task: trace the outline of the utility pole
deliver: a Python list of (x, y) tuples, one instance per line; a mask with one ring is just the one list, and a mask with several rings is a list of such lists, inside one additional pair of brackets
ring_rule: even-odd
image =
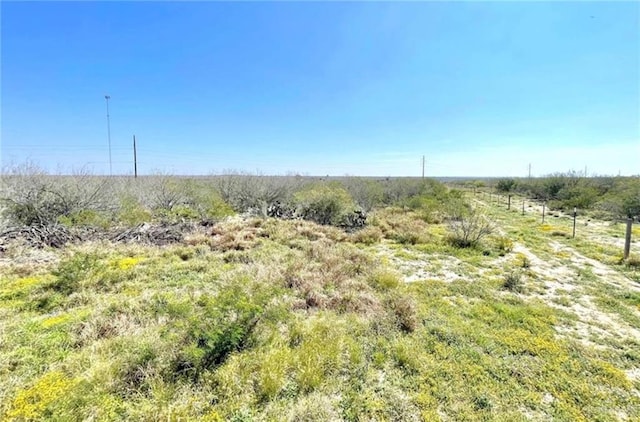
[(528, 179), (531, 179), (531, 163), (529, 163), (528, 168)]
[(108, 95), (105, 95), (106, 104), (107, 112), (107, 123), (108, 135), (109, 157), (109, 175), (112, 176), (112, 161), (111, 146), (110, 125), (109, 104), (109, 99), (112, 98)]
[(134, 165), (134, 178), (137, 178), (137, 164), (136, 145), (136, 139), (134, 134), (133, 137), (133, 147)]
[(422, 159), (422, 180), (424, 180), (425, 174), (425, 157), (423, 154)]

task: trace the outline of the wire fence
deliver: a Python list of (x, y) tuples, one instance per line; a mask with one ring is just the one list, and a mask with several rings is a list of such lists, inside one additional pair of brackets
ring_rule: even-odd
[[(634, 232), (640, 232), (640, 225), (632, 218), (614, 218), (609, 221), (601, 220), (592, 216), (592, 210), (581, 210), (576, 207), (568, 212), (549, 208), (546, 201), (513, 194), (501, 194), (477, 190), (470, 193), (484, 201), (490, 206), (495, 206), (522, 216), (529, 217), (531, 223), (536, 223), (550, 227), (554, 225), (564, 230), (569, 230), (570, 234), (564, 231), (551, 232), (573, 239), (577, 236), (582, 236), (601, 243), (605, 243), (607, 247), (614, 247), (622, 250), (622, 259), (627, 261), (631, 252), (631, 245), (639, 241), (634, 239)], [(624, 227), (622, 232), (620, 226)], [(535, 216), (535, 220), (530, 219)], [(607, 241), (607, 237), (612, 238)]]

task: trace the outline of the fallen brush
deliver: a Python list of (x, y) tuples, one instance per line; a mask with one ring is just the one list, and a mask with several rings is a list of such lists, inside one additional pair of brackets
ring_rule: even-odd
[(195, 225), (187, 223), (180, 223), (176, 224), (162, 223), (156, 225), (149, 223), (144, 223), (126, 230), (113, 233), (109, 236), (109, 240), (114, 242), (137, 243), (141, 243), (157, 245), (163, 245), (181, 242), (185, 233), (193, 230)]
[(40, 249), (46, 247), (60, 248), (70, 243), (79, 241), (108, 240), (115, 242), (130, 243), (134, 242), (155, 245), (163, 245), (181, 242), (185, 233), (192, 231), (196, 225), (187, 223), (179, 223), (175, 224), (167, 223), (144, 223), (131, 228), (114, 228), (107, 231), (92, 227), (78, 227), (70, 228), (60, 224), (48, 225), (39, 225), (12, 227), (0, 232), (0, 249), (4, 249), (10, 242), (23, 241), (30, 247)]
[(21, 240), (25, 241), (30, 246), (36, 248), (42, 248), (46, 246), (56, 248), (60, 248), (73, 241), (82, 240), (81, 236), (63, 225), (55, 224), (57, 225), (37, 225), (17, 227), (10, 228), (0, 233), (0, 246), (4, 247), (7, 244), (12, 241)]

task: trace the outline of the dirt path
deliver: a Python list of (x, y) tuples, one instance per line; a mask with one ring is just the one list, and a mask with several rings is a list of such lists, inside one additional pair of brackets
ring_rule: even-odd
[[(527, 282), (530, 293), (523, 296), (539, 299), (551, 306), (571, 316), (556, 327), (559, 335), (572, 338), (582, 343), (599, 348), (613, 347), (611, 345), (640, 341), (640, 311), (640, 307), (621, 302), (617, 297), (636, 297), (640, 291), (640, 284), (611, 266), (580, 253), (575, 247), (546, 236), (537, 236), (536, 240), (525, 238), (515, 243), (513, 252), (524, 256), (529, 262)], [(517, 229), (519, 225), (527, 224), (521, 215), (516, 216), (499, 207), (490, 205), (476, 198), (475, 203), (490, 214), (502, 235), (506, 233), (506, 228)], [(606, 247), (616, 247), (618, 242), (613, 239), (603, 239), (604, 223), (596, 222), (589, 229), (594, 233), (587, 240)], [(640, 371), (631, 372), (628, 376), (635, 379)]]
[[(572, 314), (576, 319), (569, 324), (560, 325), (556, 327), (559, 335), (570, 337), (590, 346), (600, 347), (613, 341), (617, 343), (632, 339), (640, 339), (640, 329), (633, 325), (616, 313), (603, 308), (598, 303), (603, 297), (608, 285), (620, 291), (632, 291), (639, 292), (640, 290), (631, 280), (598, 261), (584, 257), (573, 249), (566, 246), (552, 243), (560, 252), (571, 253), (570, 258), (563, 260), (543, 260), (524, 245), (516, 244), (514, 252), (523, 254), (531, 262), (530, 273), (534, 274), (528, 282), (532, 285), (541, 285), (542, 289), (531, 289), (537, 292), (529, 295), (540, 299), (550, 306)], [(594, 274), (595, 280), (585, 279), (579, 275), (581, 270), (588, 269)], [(629, 311), (633, 312), (633, 308), (629, 307)], [(640, 313), (635, 310), (639, 317)]]

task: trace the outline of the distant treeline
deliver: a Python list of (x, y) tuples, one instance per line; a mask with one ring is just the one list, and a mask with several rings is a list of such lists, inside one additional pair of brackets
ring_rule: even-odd
[(466, 183), (474, 187), (490, 187), (502, 193), (516, 193), (533, 199), (547, 201), (548, 206), (553, 209), (570, 210), (576, 207), (580, 209), (598, 211), (608, 214), (612, 217), (625, 217), (636, 218), (640, 217), (640, 177), (585, 177), (572, 172), (567, 173), (556, 173), (540, 178), (522, 179), (504, 178), (489, 182), (477, 181)]
[(375, 209), (393, 206), (423, 211), (426, 222), (438, 221), (445, 215), (457, 214), (465, 198), (459, 187), (515, 193), (539, 200), (545, 200), (550, 208), (569, 210), (577, 207), (605, 218), (640, 217), (640, 177), (609, 177), (585, 178), (573, 173), (560, 173), (541, 178), (527, 179), (460, 180), (445, 184), (434, 179), (408, 178), (373, 178), (355, 177), (325, 178), (297, 176), (264, 176), (248, 174), (232, 174), (192, 178), (161, 174), (134, 179), (126, 176), (106, 177), (83, 172), (68, 176), (51, 175), (36, 166), (29, 164), (4, 170), (0, 189), (0, 225), (26, 226), (56, 224), (100, 226), (135, 225), (152, 220), (213, 220), (237, 213), (267, 216), (294, 215), (324, 224), (345, 225), (357, 216)]

